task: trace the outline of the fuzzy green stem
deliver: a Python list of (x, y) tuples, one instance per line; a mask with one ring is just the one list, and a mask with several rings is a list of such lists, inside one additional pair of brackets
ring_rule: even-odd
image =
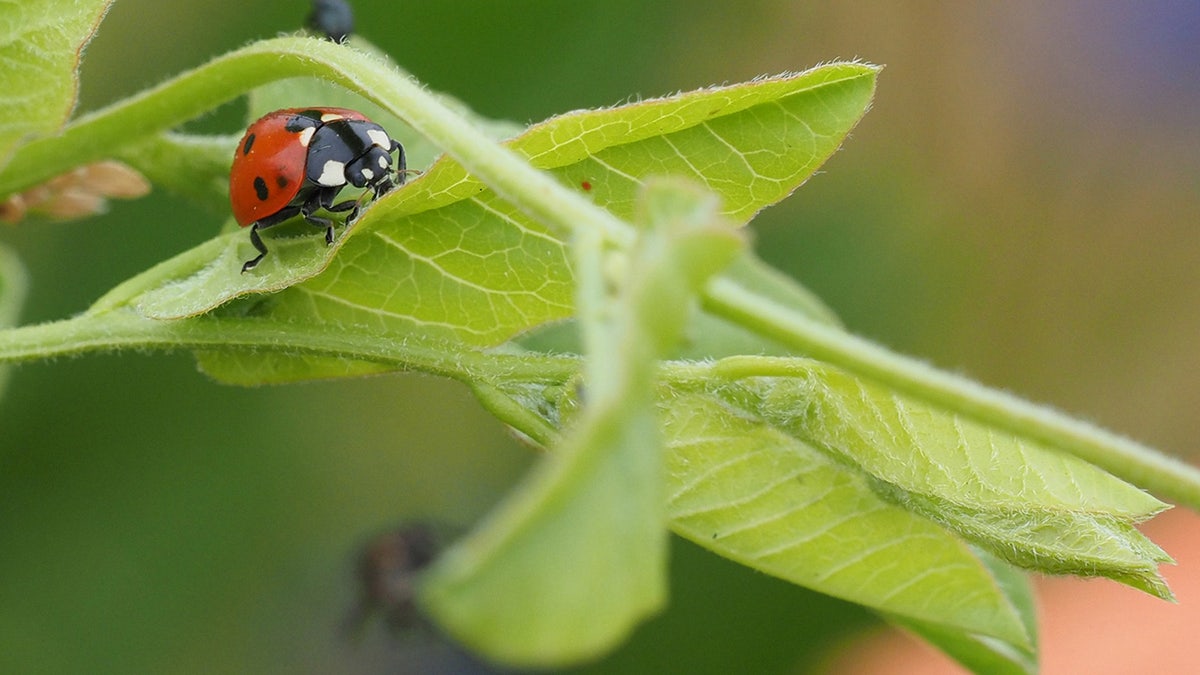
[(632, 228), (578, 194), (562, 188), (551, 176), (534, 168), (510, 150), (499, 145), (439, 101), (408, 74), (359, 51), (312, 38), (279, 38), (258, 42), (225, 55), (143, 93), (77, 119), (57, 136), (43, 138), (23, 146), (0, 175), (0, 196), (41, 183), (78, 165), (113, 155), (121, 147), (140, 138), (172, 128), (255, 87), (282, 78), (303, 76), (327, 78), (393, 111), (507, 199), (538, 220), (578, 228), (596, 228), (614, 242), (628, 245), (633, 239)]
[(542, 448), (552, 447), (560, 441), (559, 431), (501, 389), (493, 386), (473, 383), (472, 390), (481, 404), (498, 419), (513, 428), (528, 436), (530, 440)]
[(330, 75), (331, 68), (324, 60), (312, 58), (294, 51), (280, 51), (273, 40), (257, 43), (217, 58), (207, 64), (122, 101), (80, 117), (72, 122), (59, 134), (38, 139), (21, 147), (0, 175), (0, 196), (39, 184), (76, 166), (115, 155), (120, 148), (153, 134), (169, 129), (198, 116), (250, 89), (275, 80), (289, 77)]
[(97, 351), (132, 349), (199, 350), (248, 349), (375, 362), (401, 370), (417, 370), (474, 384), (494, 385), (509, 381), (561, 383), (576, 375), (581, 364), (578, 358), (541, 355), (498, 354), (465, 348), (461, 345), (425, 340), (409, 335), (368, 334), (355, 331), (333, 331), (317, 326), (240, 318), (228, 320), (207, 316), (175, 321), (147, 319), (124, 309), (81, 316), (67, 320), (0, 331), (0, 362), (12, 362)]
[[(990, 426), (1069, 452), (1157, 495), (1200, 510), (1200, 470), (1136, 442), (1021, 399), (931, 367), (923, 363), (896, 354), (866, 340), (806, 318), (721, 278), (710, 284), (704, 303), (708, 310), (787, 345), (815, 359), (819, 359), (913, 397)], [(777, 360), (750, 358), (723, 360), (713, 371), (721, 377), (780, 374)]]

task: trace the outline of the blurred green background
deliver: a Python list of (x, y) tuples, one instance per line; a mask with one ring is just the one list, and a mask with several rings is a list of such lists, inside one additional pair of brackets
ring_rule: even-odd
[[(885, 65), (874, 108), (820, 175), (753, 224), (761, 254), (823, 295), (854, 331), (942, 366), (1088, 418), (1174, 453), (1195, 457), (1200, 415), (1200, 78), (1200, 5), (1191, 2), (893, 3), (679, 0), (598, 2), (358, 0), (358, 30), (433, 88), (453, 94), (486, 116), (533, 123), (553, 114), (856, 57)], [(402, 518), (432, 516), (465, 526), (489, 508), (532, 459), (455, 384), (415, 375), (251, 390), (218, 386), (196, 373), (190, 356), (129, 353), (24, 365), (16, 371), (0, 408), (0, 672), (421, 672), (435, 664), (472, 669), (417, 639), (390, 641), (377, 629), (355, 644), (337, 633), (353, 604), (352, 558), (359, 545)], [(674, 549), (671, 609), (639, 630), (627, 648), (587, 672), (808, 673), (824, 653), (873, 620), (865, 612), (736, 567), (681, 541)], [(30, 268), (32, 288), (23, 322), (41, 322), (75, 314), (117, 282), (216, 233), (224, 218), (162, 193), (68, 225), (29, 223), (0, 232)], [(253, 39), (295, 30), (310, 10), (305, 0), (118, 0), (84, 58), (81, 111), (107, 104)], [(237, 132), (241, 113), (236, 105), (198, 123), (208, 129)]]

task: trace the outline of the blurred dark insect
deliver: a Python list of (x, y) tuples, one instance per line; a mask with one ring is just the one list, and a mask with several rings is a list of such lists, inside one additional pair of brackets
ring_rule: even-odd
[(307, 20), (307, 26), (331, 40), (340, 43), (344, 41), (353, 33), (354, 25), (353, 12), (347, 0), (312, 0), (313, 9)]
[(434, 561), (443, 548), (444, 529), (425, 523), (410, 523), (376, 536), (362, 550), (357, 561), (359, 599), (345, 625), (346, 632), (353, 638), (363, 638), (366, 627), (376, 617), (381, 618), (386, 628), (399, 639), (389, 657), (391, 671), (401, 675), (412, 673), (437, 673), (447, 675), (518, 675), (521, 671), (504, 668), (482, 661), (440, 631), (421, 611), (416, 601), (420, 573)]
[(357, 575), (359, 586), (359, 601), (348, 623), (348, 628), (358, 633), (373, 616), (381, 616), (387, 626), (398, 632), (424, 627), (426, 623), (416, 604), (417, 579), (420, 572), (434, 560), (441, 548), (440, 539), (432, 527), (422, 522), (405, 525), (376, 537), (363, 548), (357, 563)]

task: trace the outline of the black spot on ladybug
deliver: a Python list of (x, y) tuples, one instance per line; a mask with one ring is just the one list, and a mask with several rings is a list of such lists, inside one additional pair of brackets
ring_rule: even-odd
[(265, 201), (269, 198), (269, 193), (267, 185), (264, 179), (260, 176), (256, 176), (253, 183), (256, 195), (260, 201)]
[(243, 145), (242, 150), (243, 155), (249, 154), (251, 150), (253, 144), (256, 138), (255, 134), (252, 133), (247, 136)]
[(290, 181), (286, 176), (282, 174), (278, 174), (276, 177), (276, 184), (278, 188), (283, 189), (289, 185)]
[(303, 131), (320, 125), (320, 111), (316, 110), (308, 110), (301, 113), (292, 115), (285, 123), (285, 131), (292, 133), (298, 133)]

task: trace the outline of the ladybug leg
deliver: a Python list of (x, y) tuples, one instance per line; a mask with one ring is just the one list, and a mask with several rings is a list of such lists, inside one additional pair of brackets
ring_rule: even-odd
[(403, 185), (406, 179), (408, 170), (406, 156), (403, 146), (398, 142), (393, 139), (389, 153), (396, 153), (397, 155), (395, 167), (385, 176), (373, 186), (374, 197), (377, 198), (397, 187)]
[(345, 210), (334, 207), (342, 205), (333, 205), (332, 201), (343, 186), (335, 186), (320, 190), (315, 194), (300, 207), (300, 215), (311, 224), (325, 229), (325, 238), (327, 245), (332, 245), (335, 239), (335, 231), (333, 221), (327, 218), (314, 215), (316, 211), (323, 208), (329, 211)]
[(396, 172), (397, 177), (396, 185), (402, 185), (405, 181), (407, 171), (407, 162), (404, 147), (398, 142), (393, 139), (393, 146), (390, 151), (398, 153), (397, 157)]
[(378, 198), (395, 188), (404, 184), (408, 173), (406, 156), (403, 146), (398, 142), (393, 139), (389, 153), (397, 153), (396, 165), (392, 171), (380, 181), (373, 186), (374, 197)]
[(348, 211), (350, 212), (345, 220), (346, 224), (355, 221), (359, 213), (362, 197), (356, 199), (348, 200), (332, 205), (326, 208), (327, 211), (336, 212)]
[(268, 250), (260, 235), (259, 230), (267, 228), (294, 217), (300, 211), (300, 207), (286, 207), (277, 213), (254, 223), (251, 226), (249, 237), (252, 244), (259, 253), (256, 257), (244, 263), (241, 272), (243, 273), (257, 266), (267, 254)]
[(305, 220), (310, 224), (316, 227), (325, 229), (325, 238), (327, 245), (331, 245), (335, 239), (335, 231), (333, 221), (327, 218), (322, 217), (310, 214), (303, 214)]
[(328, 197), (328, 202), (321, 205), (326, 211), (333, 212), (339, 212), (348, 211), (350, 212), (344, 222), (351, 223), (357, 218), (363, 197), (361, 196), (355, 199), (349, 199), (335, 204), (331, 203), (333, 198), (338, 191), (334, 189)]
[(249, 237), (251, 242), (259, 253), (256, 257), (244, 263), (241, 270), (243, 274), (249, 270), (257, 266), (262, 259), (267, 255), (268, 251), (258, 232), (259, 227), (259, 223), (254, 223), (251, 227)]

